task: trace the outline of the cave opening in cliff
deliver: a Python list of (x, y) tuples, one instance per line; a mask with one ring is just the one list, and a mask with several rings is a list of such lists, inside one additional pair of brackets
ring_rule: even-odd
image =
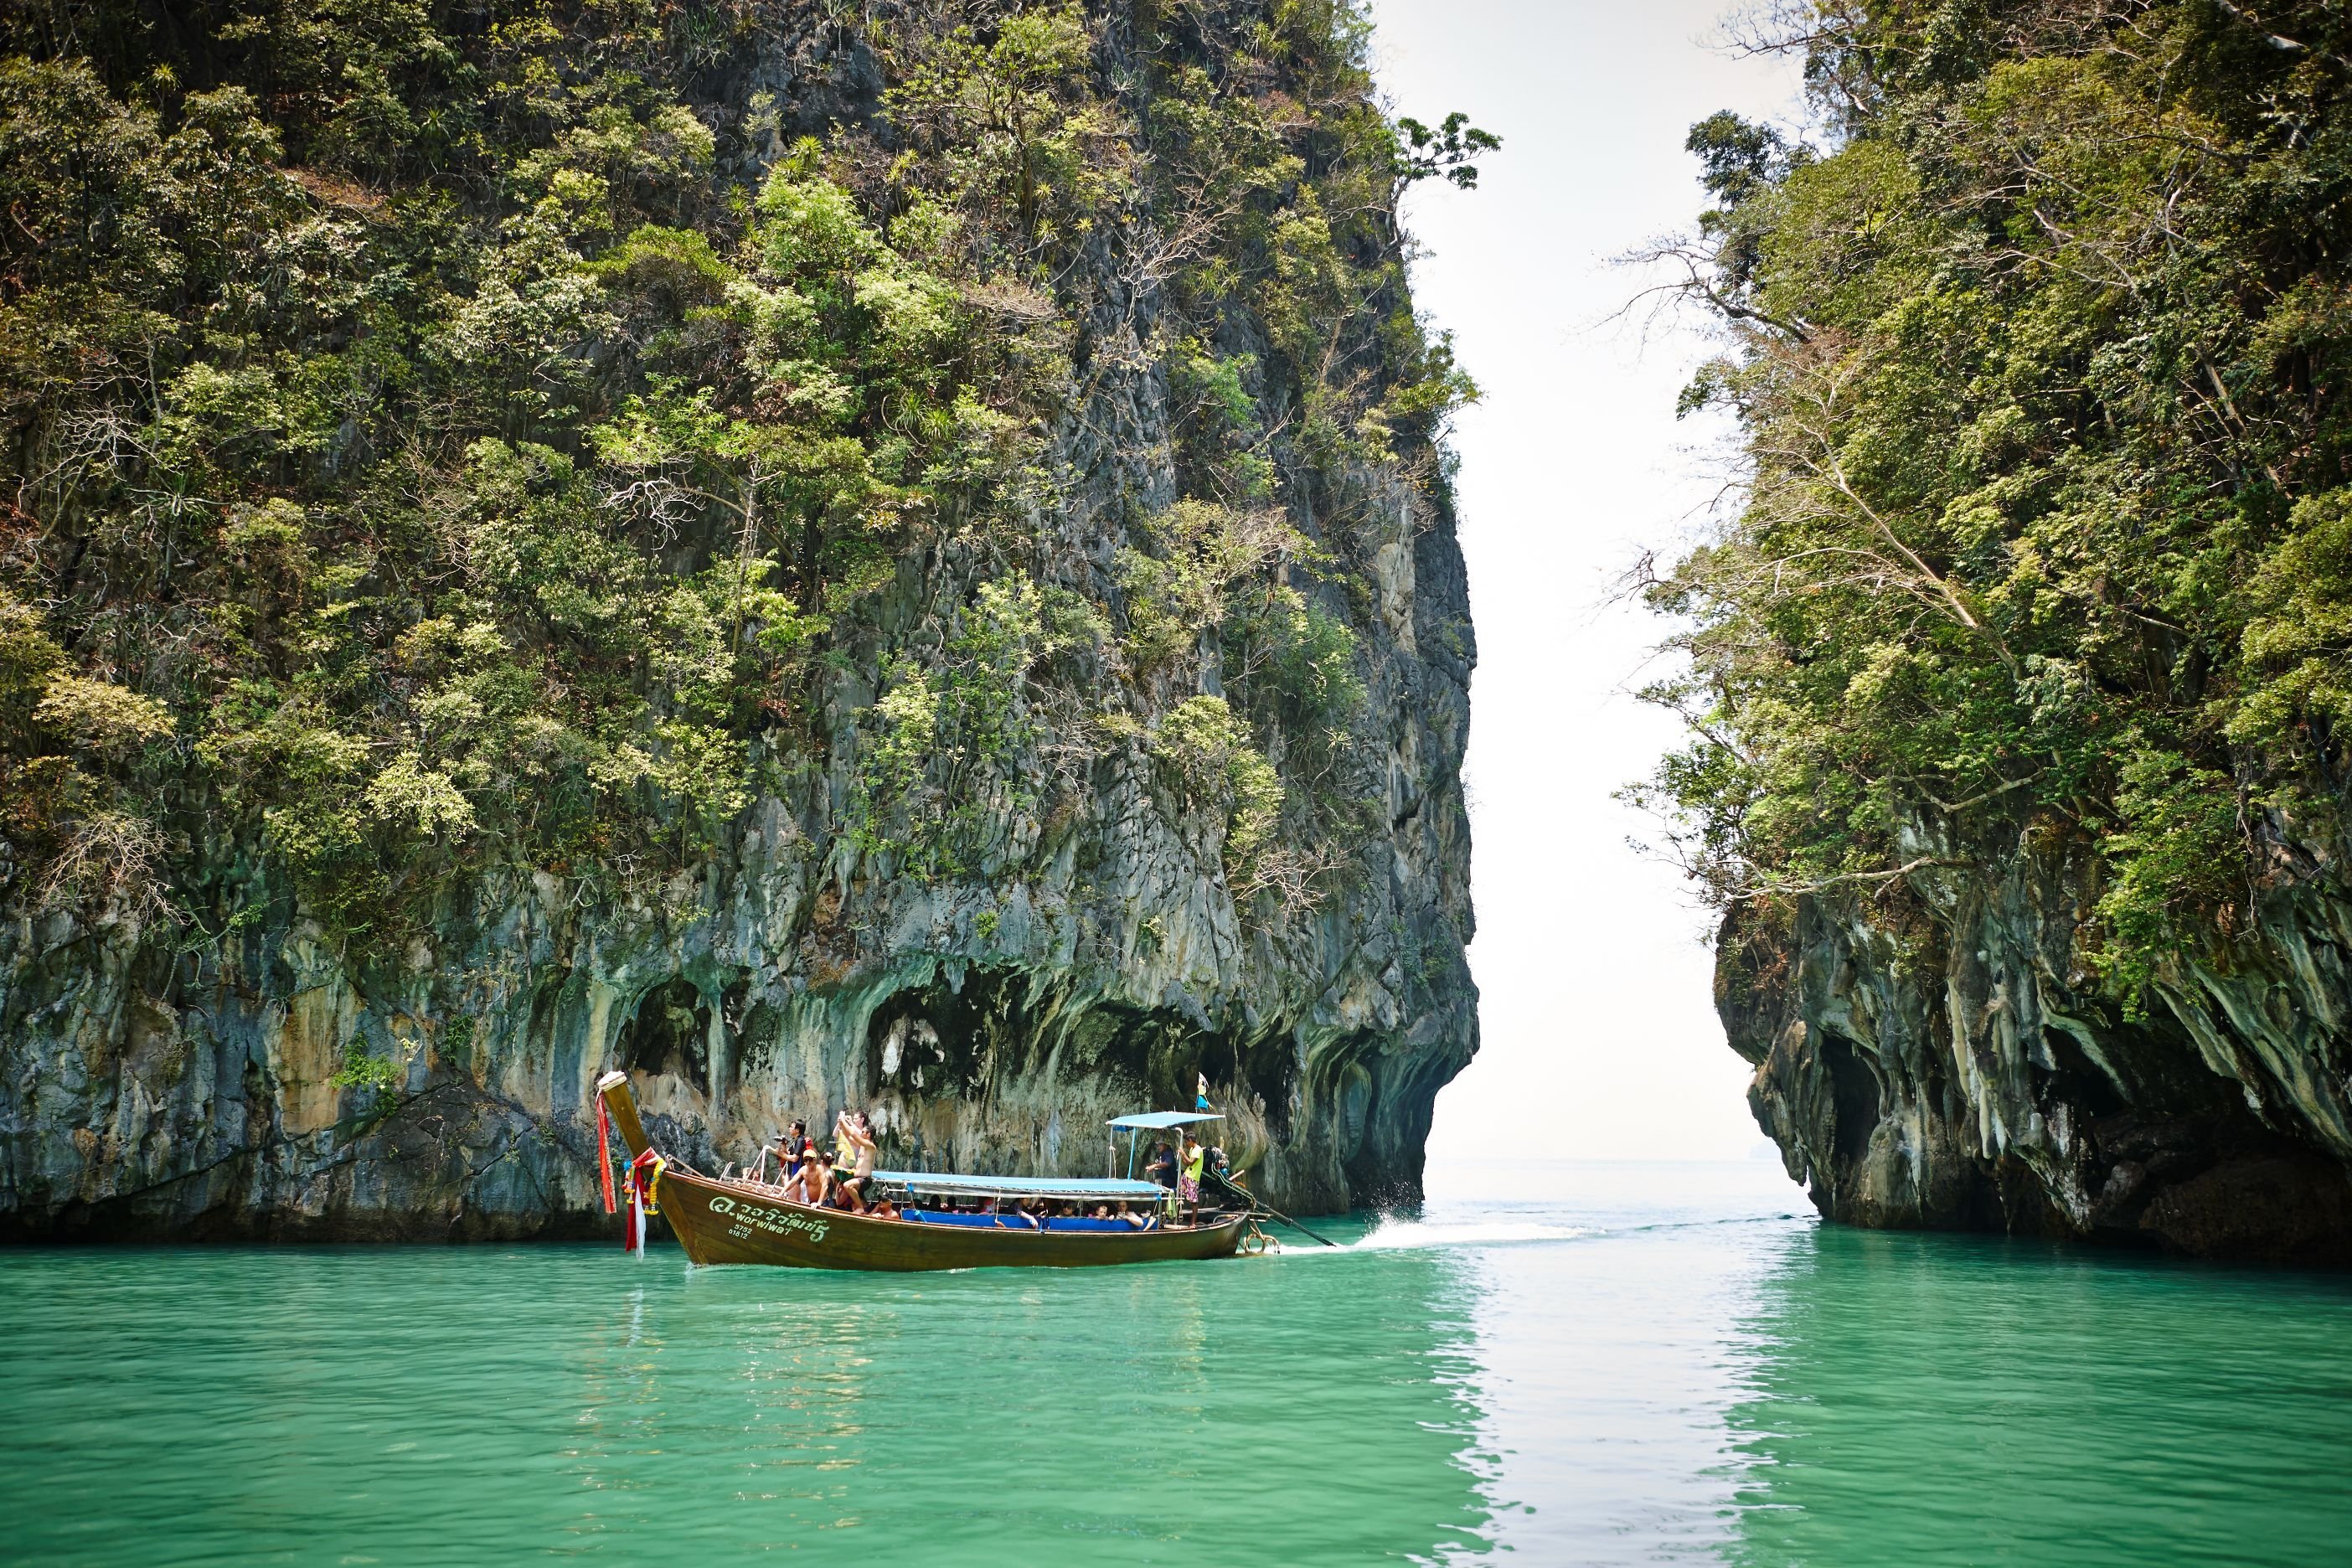
[[(2105, 1066), (2094, 1060), (2080, 1040), (2060, 1029), (2046, 1030), (2043, 1037), (2055, 1066), (2049, 1090), (2055, 1100), (2074, 1107), (2092, 1121), (2122, 1113), (2131, 1108), (2129, 1100)], [(2130, 1059), (2137, 1038), (2146, 1031), (2118, 1029), (2114, 1032), (2115, 1043), (2106, 1054), (2110, 1059)], [(2194, 1050), (2185, 1040), (2178, 1049)]]
[(698, 989), (683, 977), (676, 977), (646, 993), (622, 1028), (617, 1043), (617, 1059), (624, 1071), (680, 1078), (698, 1090), (709, 1088), (710, 1006)]
[(1053, 1062), (1061, 1077), (1121, 1084), (1140, 1110), (1191, 1107), (1198, 1079), (1205, 1076), (1220, 1093), (1248, 1095), (1262, 1103), (1270, 1130), (1278, 1137), (1287, 1133), (1294, 1058), (1283, 1035), (1244, 1040), (1201, 1026), (1181, 1013), (1106, 999), (1067, 983), (1016, 969), (976, 969), (897, 992), (872, 1012), (867, 1026), (867, 1081), (911, 1105), (945, 1098), (981, 1099)]
[(1831, 1083), (1833, 1112), (1832, 1146), (1841, 1166), (1849, 1169), (1864, 1157), (1881, 1118), (1883, 1092), (1879, 1073), (1860, 1046), (1836, 1032), (1822, 1030), (1821, 1050)]

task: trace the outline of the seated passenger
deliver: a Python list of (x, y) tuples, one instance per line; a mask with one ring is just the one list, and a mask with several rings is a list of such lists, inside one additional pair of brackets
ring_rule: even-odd
[(867, 1212), (873, 1217), (887, 1219), (897, 1219), (900, 1217), (900, 1211), (886, 1193), (878, 1198)]
[(820, 1207), (825, 1206), (832, 1192), (830, 1163), (820, 1149), (811, 1148), (806, 1153), (796, 1173), (785, 1185), (786, 1200)]
[(847, 1178), (848, 1174), (837, 1159), (834, 1163), (834, 1180), (826, 1202), (828, 1207), (846, 1213), (864, 1214), (867, 1207), (857, 1184)]

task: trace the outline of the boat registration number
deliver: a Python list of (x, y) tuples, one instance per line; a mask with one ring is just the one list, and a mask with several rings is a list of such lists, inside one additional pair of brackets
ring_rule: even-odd
[(747, 1238), (758, 1230), (775, 1235), (798, 1235), (813, 1244), (823, 1243), (829, 1226), (825, 1220), (763, 1205), (740, 1202), (722, 1194), (709, 1198), (708, 1206), (713, 1214), (730, 1219), (729, 1236), (735, 1238)]

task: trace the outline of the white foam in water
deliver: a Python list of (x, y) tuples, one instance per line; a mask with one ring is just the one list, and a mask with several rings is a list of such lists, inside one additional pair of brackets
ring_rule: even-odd
[(1553, 1226), (1532, 1222), (1486, 1221), (1460, 1224), (1445, 1224), (1391, 1217), (1382, 1219), (1371, 1232), (1349, 1246), (1348, 1250), (1385, 1250), (1566, 1240), (1601, 1234), (1597, 1227)]

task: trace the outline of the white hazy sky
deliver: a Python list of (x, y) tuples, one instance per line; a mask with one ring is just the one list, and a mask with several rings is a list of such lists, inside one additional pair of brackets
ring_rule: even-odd
[(1742, 1158), (1761, 1141), (1744, 1102), (1747, 1068), (1728, 1051), (1712, 1009), (1707, 921), (1677, 873), (1626, 847), (1652, 826), (1610, 798), (1677, 741), (1675, 722), (1632, 697), (1661, 626), (1637, 607), (1612, 603), (1612, 586), (1642, 547), (1690, 537), (1712, 492), (1696, 450), (1717, 432), (1674, 418), (1675, 396), (1707, 348), (1696, 331), (1603, 325), (1640, 283), (1610, 258), (1694, 219), (1703, 197), (1682, 141), (1691, 123), (1720, 107), (1783, 121), (1795, 111), (1796, 76), (1788, 62), (1734, 58), (1712, 44), (1727, 0), (1375, 0), (1378, 79), (1397, 111), (1433, 123), (1455, 108), (1506, 140), (1469, 194), (1425, 182), (1412, 193), (1408, 220), (1426, 252), (1413, 275), (1420, 307), (1456, 336), (1464, 361), (1487, 395), (1459, 422), (1461, 531), (1479, 646), (1468, 765), (1478, 931), (1470, 957), (1483, 994), (1481, 1055), (1439, 1099), (1432, 1155), (1514, 1154), (1610, 1158)]

